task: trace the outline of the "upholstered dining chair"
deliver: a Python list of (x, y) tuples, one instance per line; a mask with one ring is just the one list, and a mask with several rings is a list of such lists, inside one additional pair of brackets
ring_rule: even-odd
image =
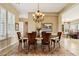
[(22, 41), (23, 39), (24, 46), (24, 48), (27, 42), (27, 39), (26, 38), (22, 38), (21, 33), (22, 32), (17, 32), (17, 34), (19, 42), (19, 47), (23, 48), (22, 47)]
[(50, 37), (51, 33), (43, 33), (42, 38), (43, 38), (42, 41), (42, 49), (44, 52), (44, 46), (48, 46), (50, 52)]
[(32, 32), (33, 36), (36, 37), (37, 33), (36, 32)]
[(59, 48), (60, 46), (60, 41), (62, 33), (63, 32), (58, 32), (57, 34), (59, 38), (58, 39), (60, 40), (57, 40), (57, 43), (59, 43)]
[(35, 33), (28, 33), (28, 52), (29, 50), (31, 45), (34, 47), (34, 51), (36, 48), (37, 40), (35, 39), (36, 37)]
[(47, 32), (43, 31), (42, 34), (42, 36)]
[(22, 50), (22, 44), (21, 33), (19, 32), (17, 32), (18, 39), (19, 41), (19, 43), (18, 50), (20, 46)]
[[(51, 40), (51, 46), (53, 41), (54, 45), (54, 49), (55, 47), (55, 43), (58, 43), (60, 48), (60, 41), (62, 33), (63, 32), (58, 32), (56, 38), (52, 39)], [(57, 40), (57, 42), (54, 41)], [(58, 37), (58, 38), (57, 39), (57, 37)]]

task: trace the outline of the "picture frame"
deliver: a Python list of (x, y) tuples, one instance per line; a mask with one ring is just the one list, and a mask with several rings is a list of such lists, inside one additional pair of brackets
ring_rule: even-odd
[(52, 28), (53, 24), (51, 23), (43, 23), (42, 26), (42, 31), (48, 32), (52, 32)]
[(19, 31), (19, 23), (15, 23), (15, 30), (18, 31)]

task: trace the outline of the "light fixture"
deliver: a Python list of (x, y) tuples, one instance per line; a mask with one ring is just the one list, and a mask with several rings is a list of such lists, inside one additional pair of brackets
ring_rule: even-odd
[(39, 22), (38, 23), (43, 21), (44, 20), (44, 16), (45, 16), (41, 11), (40, 13), (39, 6), (39, 2), (38, 5), (38, 9), (35, 13), (34, 15), (33, 13), (33, 19), (35, 22)]

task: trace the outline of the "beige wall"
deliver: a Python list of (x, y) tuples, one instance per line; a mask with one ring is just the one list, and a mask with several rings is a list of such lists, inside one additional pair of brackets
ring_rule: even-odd
[[(19, 31), (21, 32), (22, 36), (26, 36), (24, 35), (28, 32), (28, 19), (27, 18), (19, 18)], [(26, 22), (27, 24), (27, 25), (25, 24)], [(26, 25), (26, 26), (25, 27), (25, 25)], [(21, 28), (21, 29), (20, 30), (20, 28)]]
[[(53, 27), (52, 25), (53, 30), (52, 28), (52, 33), (57, 33), (58, 29), (58, 14), (56, 13), (43, 13), (45, 14), (44, 21), (41, 23), (52, 23)], [(28, 12), (28, 32), (31, 32), (36, 30), (36, 26), (35, 28), (36, 25), (34, 21), (33, 22), (32, 14), (34, 14), (30, 12), (29, 14)]]
[[(1, 53), (5, 54), (5, 53), (10, 51), (10, 49), (6, 50), (6, 48), (10, 47), (11, 45), (15, 44), (17, 41), (16, 33), (15, 33), (15, 37), (7, 38), (6, 39), (0, 41), (0, 55)], [(12, 13), (15, 15), (15, 22), (18, 23), (19, 20), (19, 12), (12, 6), (10, 4), (0, 4), (0, 7), (1, 7)], [(3, 53), (4, 52), (4, 53)]]
[(61, 14), (59, 14), (58, 19), (58, 32), (62, 32), (62, 19)]

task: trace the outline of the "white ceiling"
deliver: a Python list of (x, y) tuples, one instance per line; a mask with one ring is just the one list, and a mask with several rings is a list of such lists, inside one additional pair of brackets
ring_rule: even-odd
[[(28, 16), (28, 12), (34, 12), (38, 9), (37, 6), (38, 4), (36, 3), (13, 3), (12, 5), (20, 12), (20, 16), (23, 17), (24, 15), (24, 17)], [(40, 11), (45, 12), (59, 12), (68, 4), (64, 3), (39, 3), (39, 9)]]

